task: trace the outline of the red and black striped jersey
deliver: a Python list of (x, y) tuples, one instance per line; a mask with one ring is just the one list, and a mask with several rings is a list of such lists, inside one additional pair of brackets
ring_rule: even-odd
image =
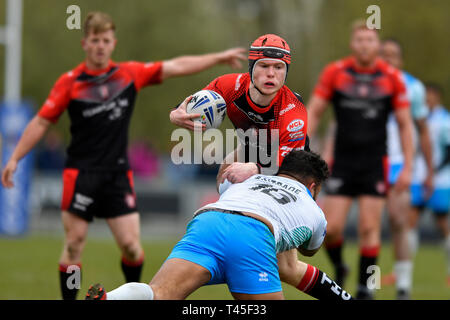
[(307, 124), (307, 113), (300, 95), (292, 91), (285, 85), (280, 89), (275, 97), (268, 106), (259, 106), (252, 101), (249, 95), (249, 87), (251, 82), (249, 73), (244, 73), (240, 74), (227, 74), (219, 77), (212, 81), (205, 89), (214, 91), (220, 94), (224, 99), (227, 105), (227, 114), (236, 129), (241, 129), (246, 130), (252, 128), (258, 130), (263, 129), (267, 129), (269, 136), (266, 147), (258, 144), (257, 148), (263, 148), (267, 150), (267, 154), (271, 155), (270, 144), (270, 132), (274, 129), (278, 129), (279, 137), (277, 155), (278, 166), (282, 163), (284, 156), (292, 150), (297, 149), (304, 149), (306, 140)]
[(332, 63), (325, 67), (314, 90), (315, 95), (332, 102), (337, 123), (337, 132), (335, 146), (335, 155), (358, 155), (386, 155), (386, 125), (389, 112), (397, 108), (409, 107), (405, 85), (402, 79), (400, 71), (389, 65), (381, 59), (377, 59), (373, 67), (367, 68), (362, 68), (358, 66), (354, 57), (349, 57)]
[(71, 141), (67, 151), (66, 167), (84, 169), (128, 169), (127, 149), (128, 143), (128, 129), (135, 102), (136, 94), (142, 87), (161, 82), (162, 62), (143, 63), (134, 61), (117, 63), (110, 61), (106, 69), (100, 70), (89, 70), (83, 62), (72, 70), (64, 74), (57, 80), (48, 97), (38, 113), (38, 115), (53, 122), (57, 121), (62, 113), (67, 109), (70, 119)]

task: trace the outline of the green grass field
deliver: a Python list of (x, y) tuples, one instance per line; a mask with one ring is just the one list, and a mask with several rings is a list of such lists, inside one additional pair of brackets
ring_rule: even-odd
[[(57, 262), (62, 248), (62, 237), (30, 236), (18, 239), (0, 238), (0, 299), (60, 299)], [(123, 276), (121, 272), (119, 260), (119, 251), (112, 239), (95, 239), (89, 238), (83, 257), (83, 272), (82, 287), (78, 297), (82, 299), (89, 285), (96, 282), (101, 282), (108, 291), (123, 283)], [(445, 255), (441, 247), (437, 245), (422, 245), (415, 259), (413, 299), (450, 299), (450, 288), (445, 286), (446, 266)], [(158, 269), (169, 253), (176, 240), (170, 241), (143, 242), (146, 253), (146, 260), (143, 272), (142, 281), (148, 282)], [(345, 261), (350, 265), (352, 271), (347, 282), (347, 290), (353, 294), (356, 286), (359, 254), (357, 246), (349, 243), (344, 250)], [(190, 299), (232, 299), (225, 285), (204, 286), (188, 298)], [(311, 258), (303, 258), (307, 262), (313, 264), (333, 277), (332, 269), (324, 249)], [(390, 245), (384, 245), (381, 252), (378, 263), (383, 274), (389, 272), (392, 266), (392, 253)], [(285, 299), (296, 300), (310, 299), (310, 297), (284, 284)], [(377, 299), (395, 299), (395, 291), (393, 287), (382, 287), (376, 294)]]

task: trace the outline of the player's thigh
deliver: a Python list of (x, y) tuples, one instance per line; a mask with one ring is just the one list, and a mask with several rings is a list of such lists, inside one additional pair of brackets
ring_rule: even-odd
[(133, 212), (133, 213), (122, 215), (117, 217), (111, 218), (106, 219), (107, 222), (116, 240), (120, 247), (129, 246), (134, 244), (138, 244), (140, 240), (140, 217), (138, 212)]
[(197, 289), (208, 282), (211, 277), (211, 273), (205, 268), (197, 264), (187, 260), (176, 258), (172, 258), (165, 261), (150, 283), (150, 284), (154, 292), (154, 300), (173, 300), (184, 299)]
[(234, 299), (239, 300), (284, 300), (284, 296), (282, 290), (278, 292), (259, 294), (253, 294), (235, 293), (231, 293)]
[(347, 216), (353, 200), (351, 197), (339, 195), (327, 195), (324, 200), (323, 205), (323, 211), (325, 215), (327, 222), (327, 234), (332, 235), (336, 233), (340, 233), (343, 231), (346, 221)]
[(65, 233), (66, 240), (71, 241), (79, 242), (83, 242), (87, 235), (88, 230), (89, 222), (79, 216), (68, 211), (62, 211), (61, 216), (64, 229)]

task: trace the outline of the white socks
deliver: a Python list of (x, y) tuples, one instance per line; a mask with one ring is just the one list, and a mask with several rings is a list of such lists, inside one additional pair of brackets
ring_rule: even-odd
[(152, 288), (146, 283), (131, 282), (123, 285), (110, 292), (106, 292), (106, 299), (109, 300), (153, 300), (153, 296), (154, 297)]
[(411, 260), (404, 260), (402, 261), (397, 261), (394, 266), (394, 270), (396, 277), (396, 284), (397, 290), (400, 290), (411, 291), (412, 285), (412, 278), (413, 274), (412, 273), (413, 265)]

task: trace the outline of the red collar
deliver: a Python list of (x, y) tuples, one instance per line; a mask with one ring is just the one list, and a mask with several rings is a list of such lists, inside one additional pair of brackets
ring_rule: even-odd
[(108, 62), (108, 66), (102, 69), (88, 69), (85, 62), (84, 61), (81, 65), (82, 72), (86, 73), (90, 75), (96, 76), (104, 73), (108, 71), (113, 67), (117, 65), (114, 61), (110, 60)]
[(264, 113), (269, 111), (273, 106), (278, 99), (284, 86), (279, 89), (275, 97), (274, 97), (269, 105), (265, 107), (262, 107), (255, 104), (251, 99), (249, 94), (249, 90), (250, 82), (249, 82), (245, 91), (246, 99), (251, 108), (255, 110), (256, 112), (260, 113)]
[(350, 56), (349, 59), (349, 61), (352, 67), (356, 72), (361, 73), (374, 73), (379, 67), (381, 60), (381, 59), (377, 57), (373, 64), (369, 67), (363, 67), (359, 65), (358, 64), (355, 57), (354, 56)]

